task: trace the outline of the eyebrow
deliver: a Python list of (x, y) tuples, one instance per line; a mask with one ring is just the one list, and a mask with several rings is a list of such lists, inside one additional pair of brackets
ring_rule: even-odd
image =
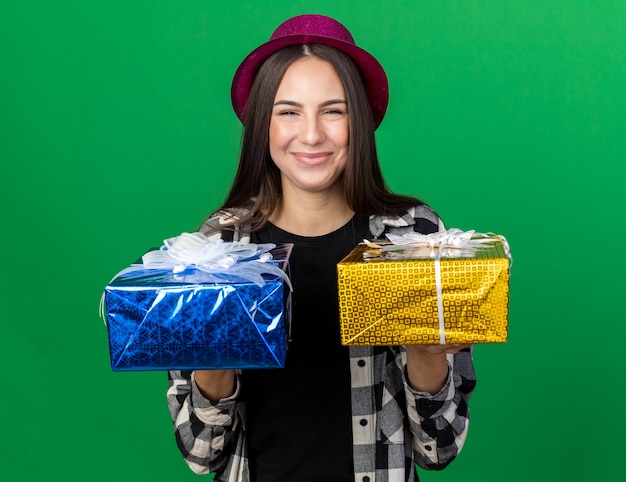
[[(274, 106), (283, 105), (287, 105), (297, 107), (303, 107), (303, 104), (294, 101), (286, 100), (279, 100), (273, 104)], [(319, 107), (325, 107), (330, 105), (339, 104), (347, 104), (346, 100), (340, 99), (332, 99), (324, 102), (319, 105)]]

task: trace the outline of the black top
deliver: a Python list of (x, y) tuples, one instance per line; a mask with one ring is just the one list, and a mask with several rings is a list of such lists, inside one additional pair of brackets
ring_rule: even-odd
[(336, 264), (361, 241), (369, 236), (368, 218), (356, 216), (342, 228), (323, 236), (307, 237), (294, 235), (269, 224), (251, 237), (253, 243), (294, 243), (290, 263), (291, 280), (293, 284), (292, 331), (284, 369), (264, 370), (247, 370), (242, 373), (242, 398), (246, 403), (246, 425), (251, 476), (252, 482), (278, 481), (283, 482), (342, 482), (353, 481), (350, 377), (348, 348), (340, 345)]

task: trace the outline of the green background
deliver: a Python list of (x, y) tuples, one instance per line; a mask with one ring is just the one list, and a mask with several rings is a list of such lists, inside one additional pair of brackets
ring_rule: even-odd
[(605, 0), (414, 0), (398, 1), (276, 0), (227, 2), (197, 1), (13, 1), (0, 6), (0, 193), (2, 204), (0, 319), (0, 362), (3, 368), (0, 402), (0, 473), (10, 481), (197, 481), (177, 452), (165, 401), (165, 373), (112, 373), (109, 367), (106, 330), (98, 315), (99, 296), (109, 279), (146, 249), (195, 226), (222, 200), (233, 174), (241, 129), (230, 107), (229, 84), (239, 61), (283, 20), (298, 13), (325, 13), (347, 24), (359, 44), (373, 53), (385, 67), (390, 79), (391, 105), (377, 136), (384, 172), (394, 190), (423, 197), (452, 227), (504, 233), (513, 248), (510, 342), (475, 348), (479, 384), (471, 403), (473, 419), (466, 447), (458, 459), (443, 472), (421, 474), (424, 481), (626, 481), (624, 322), (624, 200), (626, 145), (626, 2)]

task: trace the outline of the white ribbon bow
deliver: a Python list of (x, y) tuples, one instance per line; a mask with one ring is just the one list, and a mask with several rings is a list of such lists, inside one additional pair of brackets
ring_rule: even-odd
[(392, 244), (381, 246), (381, 252), (391, 252), (404, 250), (409, 248), (416, 249), (420, 257), (471, 257), (479, 250), (496, 241), (501, 241), (507, 258), (511, 259), (508, 242), (504, 236), (485, 233), (478, 233), (473, 230), (463, 231), (457, 228), (452, 228), (447, 230), (437, 232), (426, 235), (414, 232), (406, 233), (402, 235), (387, 234), (386, 236)]
[(171, 269), (173, 273), (179, 273), (190, 267), (211, 273), (227, 271), (239, 261), (259, 257), (253, 261), (264, 262), (273, 259), (268, 251), (274, 248), (275, 244), (252, 244), (228, 243), (221, 241), (211, 242), (200, 232), (194, 233), (183, 233), (179, 236), (164, 240), (164, 245), (158, 250), (148, 252), (142, 258), (143, 266), (147, 268), (154, 268)]
[(277, 246), (273, 244), (243, 244), (235, 242), (211, 242), (200, 232), (184, 233), (178, 236), (164, 240), (164, 245), (158, 250), (154, 250), (147, 253), (142, 257), (142, 263), (132, 265), (117, 276), (130, 275), (134, 272), (150, 269), (156, 269), (170, 271), (175, 274), (181, 273), (187, 269), (192, 268), (207, 274), (206, 281), (220, 282), (219, 275), (233, 275), (253, 282), (260, 286), (264, 284), (263, 274), (270, 274), (283, 278), (291, 290), (291, 283), (286, 273), (275, 264), (271, 263), (272, 257), (270, 250)]

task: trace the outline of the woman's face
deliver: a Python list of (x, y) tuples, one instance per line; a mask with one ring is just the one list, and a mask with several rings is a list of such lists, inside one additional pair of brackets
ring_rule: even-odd
[(292, 64), (286, 71), (275, 97), (269, 129), (269, 146), (272, 159), (281, 172), (283, 191), (290, 190), (316, 192), (329, 191), (336, 183), (346, 167), (349, 136), (349, 120), (344, 89), (339, 77), (330, 63), (313, 57), (300, 59)]

